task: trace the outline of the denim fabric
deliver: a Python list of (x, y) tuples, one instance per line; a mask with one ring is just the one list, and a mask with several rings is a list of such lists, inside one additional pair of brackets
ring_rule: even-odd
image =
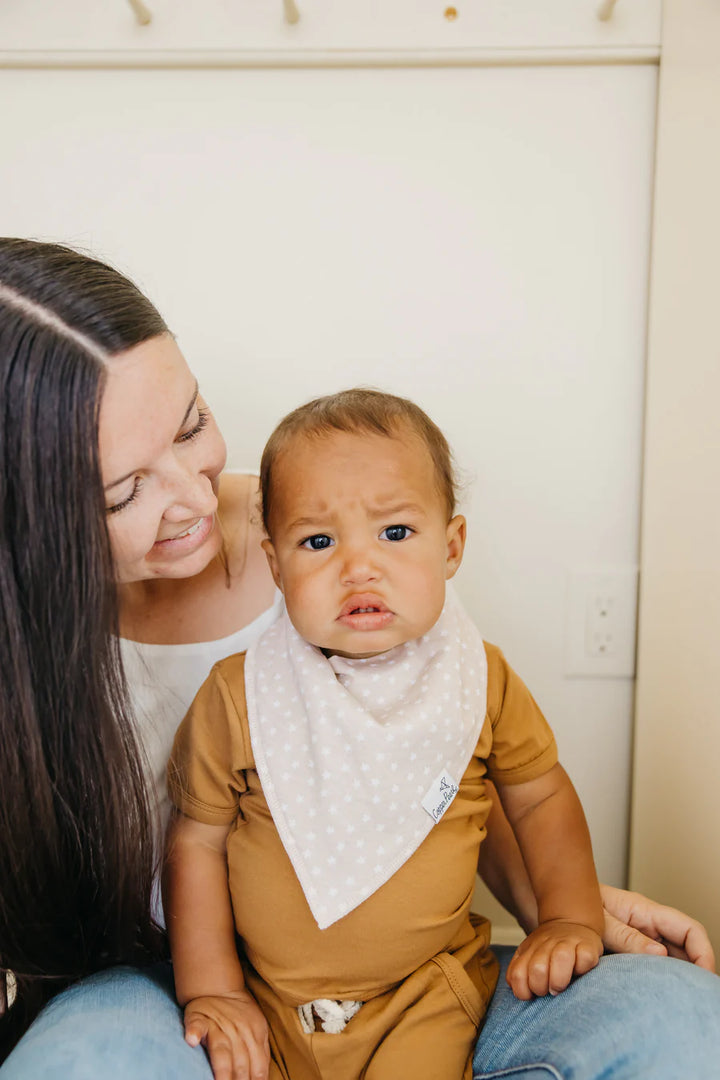
[(212, 1080), (212, 1072), (203, 1049), (190, 1047), (184, 1042), (181, 1012), (174, 999), (170, 964), (159, 964), (142, 972), (127, 968), (114, 968), (86, 979), (57, 996), (45, 1008), (0, 1069), (1, 1080), (163, 1080)]
[[(504, 981), (504, 969), (513, 950), (498, 950), (504, 968), (475, 1053), (475, 1080), (503, 1077), (523, 1080), (720, 1080), (720, 979), (686, 963), (654, 957), (605, 956), (596, 969), (571, 985), (561, 996), (526, 1002), (516, 1000)], [(203, 1049), (191, 1049), (183, 1040), (180, 1009), (174, 1004), (169, 966), (160, 965), (145, 972), (119, 968), (91, 977), (60, 995), (46, 1007), (0, 1070), (0, 1080), (213, 1080)]]
[(720, 978), (683, 961), (652, 956), (614, 955), (602, 957), (597, 968), (572, 983), (561, 995), (522, 1002), (516, 999), (505, 982), (505, 970), (514, 949), (498, 948), (496, 952), (501, 962), (500, 980), (477, 1044), (474, 1059), (474, 1080), (502, 1077), (515, 1080), (720, 1080)]

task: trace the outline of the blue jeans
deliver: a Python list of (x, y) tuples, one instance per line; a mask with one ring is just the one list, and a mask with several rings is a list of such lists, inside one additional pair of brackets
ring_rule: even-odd
[[(653, 957), (611, 956), (602, 959), (599, 966), (557, 997), (518, 1002), (501, 977), (475, 1054), (475, 1078), (504, 1077), (520, 1080), (720, 1080), (720, 979), (684, 962)], [(213, 1080), (202, 1048), (191, 1049), (183, 1041), (181, 1013), (173, 1000), (169, 967), (159, 966), (146, 972), (119, 968), (94, 976), (62, 993), (46, 1007), (0, 1070), (0, 1080)], [(512, 950), (497, 949), (505, 967)]]
[(514, 997), (504, 978), (514, 948), (494, 947), (501, 964), (500, 977), (474, 1055), (474, 1080), (488, 1080), (501, 1077), (510, 1080), (720, 1080), (720, 978), (687, 962), (654, 956), (612, 955), (602, 957), (597, 967), (571, 984), (561, 995), (522, 1002)]

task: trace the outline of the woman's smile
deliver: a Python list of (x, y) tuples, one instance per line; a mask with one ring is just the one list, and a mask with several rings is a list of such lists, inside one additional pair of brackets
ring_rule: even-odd
[(215, 515), (214, 513), (198, 519), (194, 524), (174, 536), (157, 540), (152, 548), (167, 554), (174, 551), (183, 555), (200, 547), (211, 534), (215, 526)]

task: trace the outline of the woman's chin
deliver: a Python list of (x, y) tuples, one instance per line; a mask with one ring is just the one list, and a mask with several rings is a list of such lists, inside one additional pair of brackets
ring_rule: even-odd
[(175, 539), (156, 542), (144, 560), (142, 568), (138, 567), (138, 572), (130, 576), (130, 580), (165, 579), (176, 579), (189, 578), (200, 574), (218, 555), (222, 549), (222, 536), (215, 514), (202, 521), (209, 523), (195, 533)]

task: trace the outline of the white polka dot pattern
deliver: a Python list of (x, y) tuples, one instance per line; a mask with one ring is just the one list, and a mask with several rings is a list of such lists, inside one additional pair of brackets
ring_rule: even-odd
[(322, 930), (344, 916), (384, 884), (417, 849), (435, 823), (421, 802), (442, 771), (459, 782), (473, 752), (486, 714), (487, 660), (481, 635), (455, 597), (449, 594), (441, 618), (425, 636), (371, 659), (326, 658), (320, 650), (301, 639), (284, 613), (248, 651), (245, 668), (248, 715), (255, 763), (273, 819), (317, 923)]

